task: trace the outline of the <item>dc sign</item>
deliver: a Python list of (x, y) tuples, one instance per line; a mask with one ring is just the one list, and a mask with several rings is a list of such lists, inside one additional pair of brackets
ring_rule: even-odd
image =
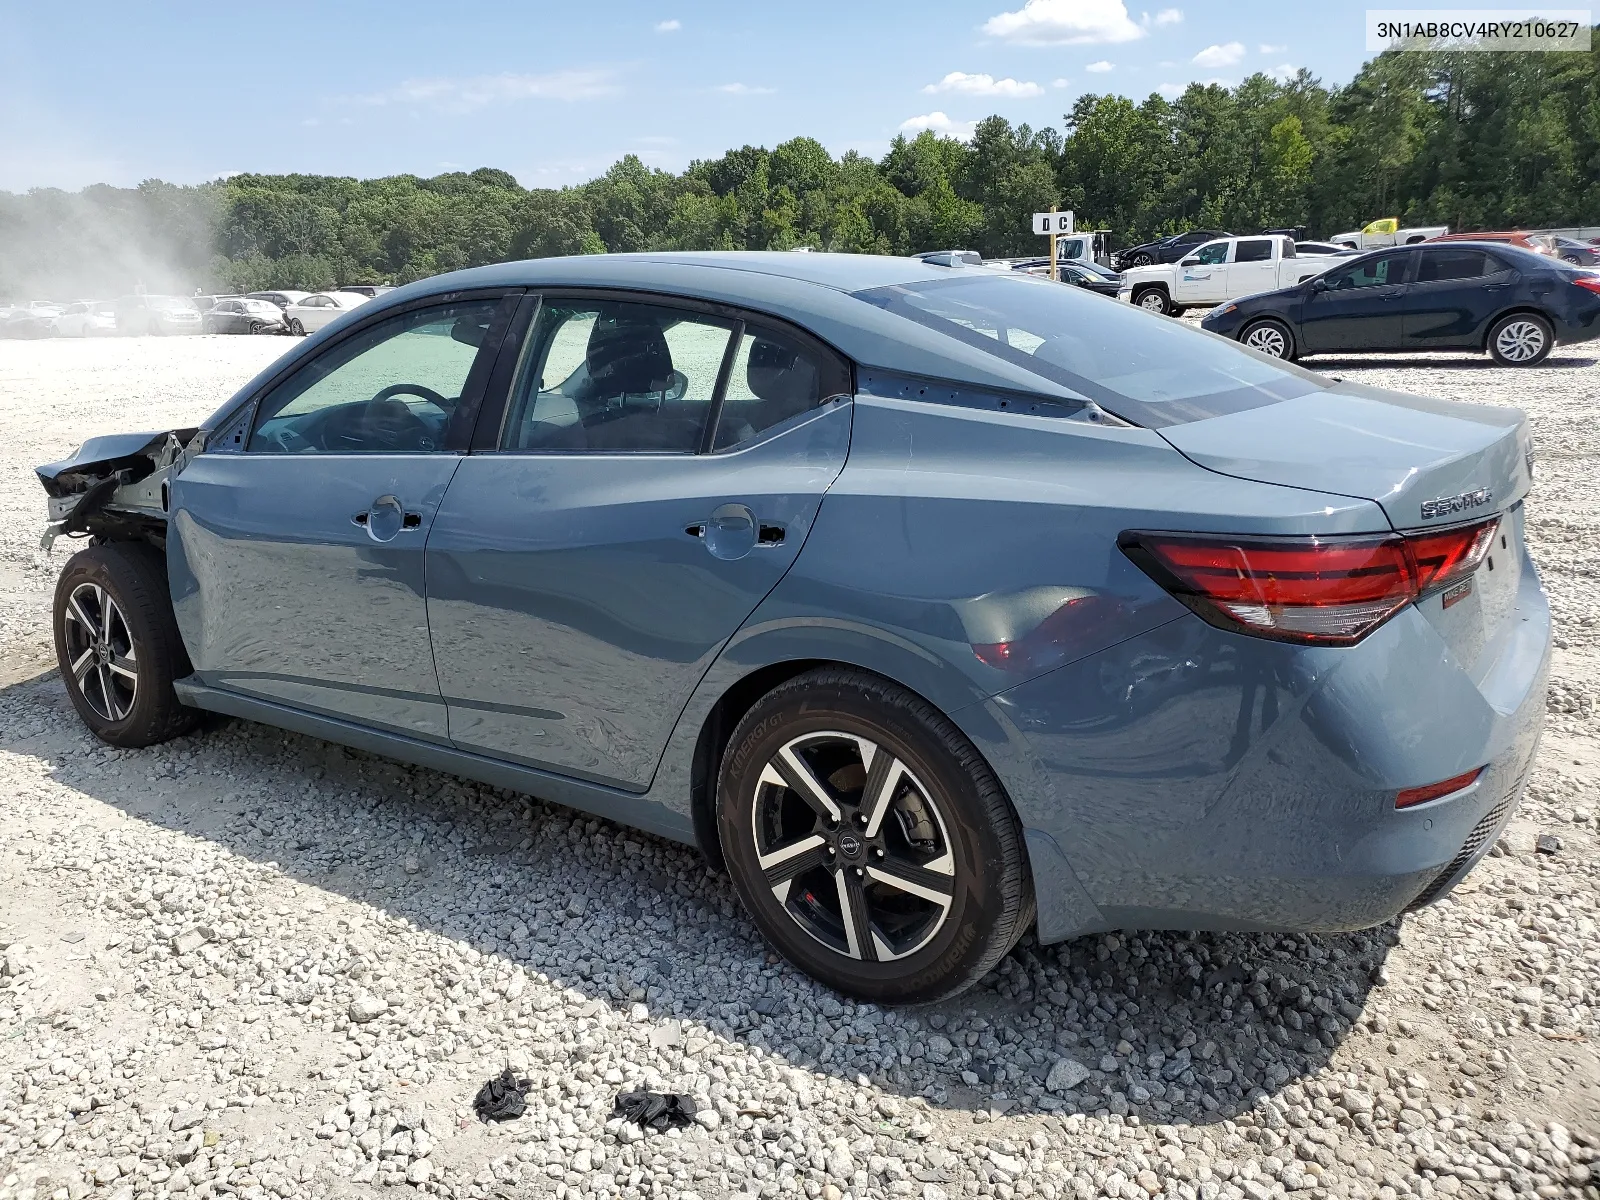
[(1074, 214), (1071, 210), (1062, 212), (1042, 212), (1033, 214), (1033, 232), (1039, 236), (1069, 234), (1074, 232)]

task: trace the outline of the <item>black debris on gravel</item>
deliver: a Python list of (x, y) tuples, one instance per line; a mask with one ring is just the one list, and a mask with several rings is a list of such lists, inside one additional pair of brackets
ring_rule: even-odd
[(473, 1109), (482, 1122), (514, 1120), (524, 1114), (526, 1106), (525, 1096), (532, 1086), (530, 1080), (518, 1079), (508, 1067), (497, 1077), (490, 1079), (480, 1088), (473, 1101)]
[(1536, 850), (1540, 853), (1551, 855), (1555, 854), (1563, 848), (1563, 843), (1559, 837), (1549, 834), (1540, 834), (1536, 842)]
[(613, 1112), (642, 1127), (663, 1131), (672, 1126), (688, 1126), (697, 1110), (693, 1100), (686, 1095), (640, 1090), (618, 1094)]

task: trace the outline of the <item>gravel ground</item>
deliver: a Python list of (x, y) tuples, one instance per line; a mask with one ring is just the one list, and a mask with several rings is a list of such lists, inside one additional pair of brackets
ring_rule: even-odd
[[(1521, 373), (1458, 357), (1314, 362), (1333, 373), (1439, 396), (1519, 404), (1533, 413), (1541, 462), (1528, 528), (1561, 622), (1551, 722), (1525, 801), (1506, 838), (1450, 901), (1376, 930), (1336, 937), (1117, 934), (1044, 948), (1026, 941), (979, 988), (947, 1005), (895, 1012), (840, 1001), (770, 956), (721, 880), (685, 849), (528, 799), (239, 721), (146, 752), (112, 752), (84, 735), (47, 662), (46, 598), (66, 548), (37, 552), (44, 500), (28, 470), (96, 432), (193, 422), (289, 343), (275, 339), (191, 339), (0, 345), (0, 1093), (0, 1197), (365, 1196), (386, 1185), (450, 1197), (732, 1196), (1197, 1198), (1600, 1195), (1600, 953), (1595, 789), (1600, 763), (1594, 708), (1600, 612), (1591, 583), (1600, 549), (1600, 442), (1591, 413), (1600, 367), (1581, 347)], [(644, 1135), (610, 1117), (615, 1094), (637, 1086), (691, 1093), (702, 1107), (691, 1128)], [(473, 1119), (472, 1093), (506, 1065), (532, 1082), (526, 1116), (497, 1127)]]

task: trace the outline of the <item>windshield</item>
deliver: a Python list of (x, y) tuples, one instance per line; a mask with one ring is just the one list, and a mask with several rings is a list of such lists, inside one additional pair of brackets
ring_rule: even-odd
[(1127, 305), (1021, 274), (964, 277), (877, 288), (855, 293), (855, 297), (964, 342), (1086, 396), (1119, 417), (1153, 429), (1265, 406), (1325, 389), (1327, 383), (1309, 371), (1265, 360), (1221, 339)]

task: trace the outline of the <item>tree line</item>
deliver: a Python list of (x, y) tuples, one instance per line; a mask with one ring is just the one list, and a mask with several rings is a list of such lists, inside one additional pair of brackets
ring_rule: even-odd
[(1033, 128), (991, 115), (964, 141), (927, 132), (897, 137), (881, 160), (849, 152), (835, 159), (817, 140), (800, 136), (769, 149), (747, 145), (674, 173), (651, 168), (629, 154), (592, 182), (559, 189), (525, 189), (500, 169), (362, 180), (330, 176), (245, 174), (195, 187), (149, 180), (130, 190), (98, 185), (73, 193), (50, 189), (0, 195), (0, 296), (113, 294), (141, 284), (153, 291), (328, 287), (340, 282), (405, 282), (447, 270), (522, 257), (664, 249), (813, 249), (894, 254), (960, 246), (994, 256), (1040, 252), (1029, 217), (1053, 206), (1076, 210), (1079, 227), (1109, 228), (1121, 245), (1196, 226), (1248, 230), (1297, 225), (1322, 236), (1387, 216), (1462, 230), (1600, 222), (1600, 43), (1590, 53), (1383, 54), (1367, 62), (1349, 85), (1328, 87), (1306, 72), (1281, 80), (1257, 73), (1234, 87), (1193, 84), (1175, 98), (1085, 94), (1057, 127)]

